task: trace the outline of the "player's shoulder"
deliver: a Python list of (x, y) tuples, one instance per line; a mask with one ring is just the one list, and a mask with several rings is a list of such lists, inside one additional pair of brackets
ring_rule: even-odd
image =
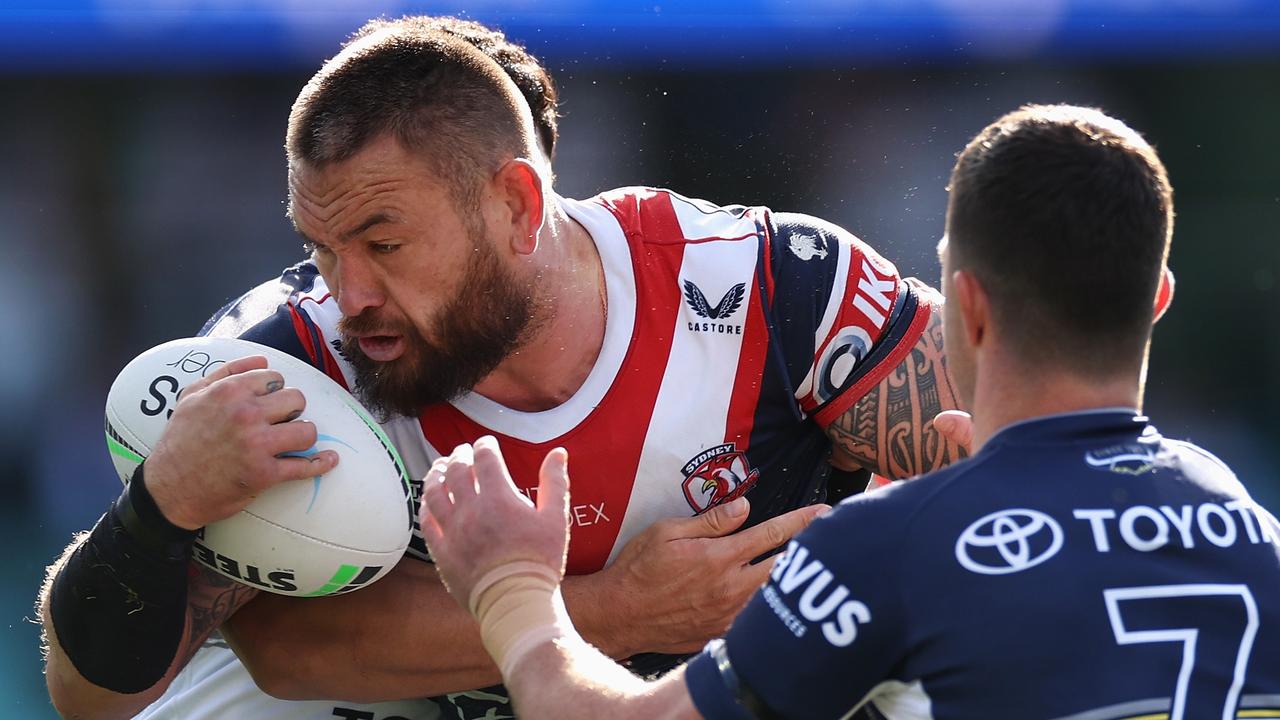
[[(883, 553), (899, 553), (908, 545), (917, 544), (927, 538), (933, 528), (947, 524), (939, 522), (939, 516), (948, 516), (969, 505), (975, 493), (974, 484), (979, 483), (987, 463), (987, 457), (979, 456), (961, 461), (947, 467), (910, 480), (900, 481), (844, 499), (810, 528), (817, 528), (814, 537), (820, 540), (829, 539), (838, 546), (846, 548), (854, 546)], [(867, 553), (859, 553), (857, 557), (867, 557)]]
[(313, 291), (322, 281), (314, 264), (308, 260), (286, 268), (278, 277), (263, 282), (227, 303), (209, 318), (202, 327), (199, 334), (203, 336), (238, 337), (255, 325), (271, 317), (281, 305), (286, 304), (293, 298)]
[(763, 231), (763, 223), (769, 212), (768, 208), (736, 204), (722, 205), (706, 200), (689, 197), (668, 189), (636, 186), (620, 188), (602, 193), (589, 200), (604, 205), (617, 217), (629, 239), (646, 244), (661, 245), (726, 241), (756, 240)]
[(1176, 455), (1181, 474), (1211, 491), (1215, 491), (1225, 494), (1241, 494), (1246, 492), (1243, 485), (1234, 472), (1225, 462), (1208, 450), (1189, 441), (1162, 437), (1162, 445)]
[(311, 319), (296, 311), (296, 306), (305, 299), (321, 302), (328, 299), (328, 292), (313, 262), (304, 261), (287, 268), (277, 277), (259, 284), (223, 306), (204, 323), (198, 334), (202, 336), (240, 338), (275, 348), (323, 369), (318, 348), (322, 341)]

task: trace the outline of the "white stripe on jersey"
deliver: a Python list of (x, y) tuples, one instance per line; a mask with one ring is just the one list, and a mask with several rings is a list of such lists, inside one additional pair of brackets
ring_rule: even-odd
[(683, 236), (691, 241), (709, 238), (722, 238), (727, 239), (740, 238), (757, 235), (758, 229), (754, 219), (745, 215), (738, 216), (725, 209), (704, 200), (687, 198), (674, 192), (666, 191), (669, 197)]
[(607, 316), (604, 340), (597, 360), (584, 383), (569, 400), (554, 408), (539, 412), (523, 412), (512, 410), (475, 393), (469, 393), (450, 403), (470, 419), (497, 432), (534, 443), (548, 442), (574, 429), (593, 412), (613, 384), (629, 348), (635, 323), (636, 303), (636, 284), (629, 246), (617, 220), (608, 209), (598, 203), (559, 198), (561, 205), (571, 217), (585, 227), (595, 242), (604, 268), (607, 298)]
[[(693, 511), (684, 495), (682, 477), (656, 474), (661, 469), (678, 468), (702, 451), (712, 447), (705, 440), (709, 437), (723, 438), (744, 335), (691, 331), (688, 324), (708, 321), (694, 312), (687, 300), (683, 300), (672, 333), (672, 345), (648, 427), (629, 504), (608, 562), (612, 563), (623, 546), (656, 518), (690, 516)], [(738, 282), (747, 285), (739, 308), (729, 317), (710, 320), (714, 324), (744, 327), (755, 287), (754, 281), (760, 245), (754, 235), (748, 239), (686, 244), (678, 280), (681, 292), (688, 280), (703, 292), (713, 308)], [(698, 230), (707, 238), (738, 231), (740, 220), (725, 212), (706, 216), (691, 209), (701, 219)], [(708, 428), (706, 433), (689, 433), (689, 414), (696, 414), (698, 426)], [(683, 205), (675, 195), (671, 198), (678, 215)], [(718, 226), (706, 219), (718, 219)]]

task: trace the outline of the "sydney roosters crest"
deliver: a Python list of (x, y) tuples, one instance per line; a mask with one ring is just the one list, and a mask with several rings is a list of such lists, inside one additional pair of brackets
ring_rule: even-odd
[(701, 452), (683, 466), (682, 471), (686, 478), (683, 484), (683, 491), (688, 503), (696, 513), (701, 513), (717, 505), (731, 501), (743, 495), (755, 485), (759, 476), (758, 470), (752, 469), (744, 453), (737, 451), (734, 443), (726, 443)]

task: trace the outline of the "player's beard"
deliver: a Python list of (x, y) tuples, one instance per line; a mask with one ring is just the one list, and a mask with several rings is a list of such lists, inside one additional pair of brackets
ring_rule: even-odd
[[(343, 337), (342, 350), (355, 369), (355, 392), (368, 409), (385, 417), (392, 413), (415, 417), (424, 406), (451, 400), (471, 390), (524, 342), (536, 328), (536, 299), (532, 283), (522, 282), (502, 266), (494, 249), (482, 238), (473, 236), (476, 249), (469, 259), (459, 291), (429, 323), (435, 341), (428, 341), (414, 324), (403, 318), (379, 317), (373, 310), (340, 320), (339, 329)], [(372, 334), (402, 335), (406, 346), (403, 354), (393, 361), (376, 362), (364, 354), (354, 336)]]

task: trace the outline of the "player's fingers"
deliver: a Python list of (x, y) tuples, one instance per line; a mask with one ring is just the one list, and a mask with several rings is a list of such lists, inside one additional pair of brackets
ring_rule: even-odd
[(312, 455), (302, 456), (283, 456), (277, 459), (276, 482), (316, 478), (332, 470), (338, 463), (338, 455), (333, 451), (323, 451)]
[(827, 505), (819, 504), (793, 510), (780, 516), (775, 517), (735, 535), (732, 539), (739, 558), (745, 562), (782, 545), (806, 527), (818, 516), (830, 509)]
[(428, 552), (432, 558), (439, 557), (443, 550), (442, 544), (444, 537), (444, 533), (437, 519), (424, 503), (420, 513), (419, 524), (425, 541), (428, 547)]
[(973, 434), (972, 416), (965, 412), (957, 410), (949, 410), (939, 413), (933, 420), (933, 428), (945, 438), (958, 445), (968, 452), (972, 452)]
[(447, 527), (452, 515), (453, 505), (447, 488), (443, 482), (446, 464), (441, 460), (437, 460), (424, 479), (422, 503), (422, 515), (425, 519), (429, 514), (442, 530)]
[(297, 419), (302, 413), (306, 406), (306, 400), (300, 389), (289, 387), (257, 398), (258, 405), (262, 409), (266, 421), (271, 424), (286, 423)]
[(267, 368), (260, 368), (246, 371), (238, 374), (232, 381), (240, 383), (255, 395), (264, 396), (274, 393), (284, 388), (284, 378), (278, 371)]
[(763, 585), (768, 579), (774, 565), (783, 554), (779, 554), (764, 561), (751, 565), (750, 564), (743, 567), (738, 578), (746, 587), (754, 588)]
[(448, 460), (448, 464), (444, 472), (444, 483), (447, 489), (453, 497), (455, 503), (462, 502), (476, 494), (474, 466), (474, 450), (470, 444), (463, 444), (456, 447)]
[(512, 480), (497, 440), (492, 436), (486, 435), (477, 440), (474, 445), (476, 484), (480, 493), (498, 496), (508, 493), (518, 498), (526, 504), (530, 504), (528, 500), (518, 489)]
[(568, 472), (568, 452), (563, 448), (555, 448), (546, 455), (540, 468), (537, 498), (538, 512), (561, 518), (567, 527), (568, 519), (569, 479)]
[(185, 394), (198, 392), (213, 383), (236, 374), (267, 367), (267, 359), (260, 355), (254, 355), (225, 362), (195, 381), (180, 390), (177, 396), (180, 401)]
[(305, 457), (313, 454), (314, 446), (318, 438), (318, 432), (313, 422), (302, 420), (276, 424), (259, 431), (261, 436), (264, 449), (272, 455), (296, 455)]
[(740, 497), (730, 502), (716, 506), (697, 516), (679, 522), (675, 529), (674, 537), (719, 537), (727, 535), (739, 528), (748, 517), (750, 506), (745, 497)]

